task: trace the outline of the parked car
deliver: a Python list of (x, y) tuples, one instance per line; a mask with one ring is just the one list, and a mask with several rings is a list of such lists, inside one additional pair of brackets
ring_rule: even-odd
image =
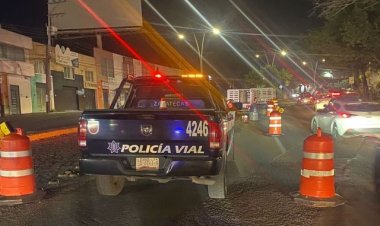
[(314, 134), (319, 126), (323, 132), (331, 134), (336, 139), (343, 136), (356, 135), (363, 135), (380, 136), (380, 103), (374, 102), (364, 102), (357, 99), (348, 100), (346, 96), (346, 99), (339, 98), (331, 100), (327, 106), (323, 110), (318, 110), (316, 115), (311, 119), (311, 128)]
[(313, 102), (313, 95), (312, 97), (311, 93), (307, 92), (304, 92), (300, 94), (298, 98), (298, 104), (312, 104)]

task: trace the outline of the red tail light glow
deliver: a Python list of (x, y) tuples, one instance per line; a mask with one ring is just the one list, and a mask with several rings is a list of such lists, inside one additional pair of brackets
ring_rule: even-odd
[(346, 113), (342, 112), (344, 113), (339, 113), (339, 116), (343, 118), (349, 118), (353, 116), (355, 116), (355, 114)]
[(209, 135), (210, 149), (220, 149), (222, 146), (222, 132), (220, 128), (218, 123), (213, 122), (209, 122)]
[(86, 143), (87, 124), (87, 120), (85, 119), (81, 119), (79, 120), (78, 137), (78, 145), (81, 147), (86, 147), (87, 144)]

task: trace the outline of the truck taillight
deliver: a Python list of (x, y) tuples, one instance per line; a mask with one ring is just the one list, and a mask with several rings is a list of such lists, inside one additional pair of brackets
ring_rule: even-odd
[(79, 120), (78, 137), (78, 145), (81, 147), (86, 147), (86, 141), (87, 125), (87, 120), (85, 119), (81, 119)]
[(220, 128), (218, 123), (213, 122), (209, 122), (209, 135), (210, 149), (220, 149), (222, 146), (222, 132)]

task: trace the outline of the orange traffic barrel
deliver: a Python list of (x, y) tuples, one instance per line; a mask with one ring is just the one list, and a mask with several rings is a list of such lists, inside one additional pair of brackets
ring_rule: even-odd
[(275, 110), (270, 113), (269, 122), (269, 126), (268, 131), (269, 129), (268, 135), (272, 135), (276, 136), (281, 135), (282, 131), (281, 113)]
[(333, 140), (331, 136), (322, 135), (322, 131), (318, 127), (317, 134), (309, 137), (304, 141), (304, 147), (301, 173), (300, 190), (300, 194), (305, 196), (309, 196), (319, 198), (330, 198), (335, 196), (334, 177), (334, 153)]
[(30, 141), (28, 137), (23, 135), (13, 133), (9, 135), (4, 137), (0, 141), (0, 196), (18, 196), (27, 195), (31, 194), (35, 192), (35, 181), (31, 151)]
[(334, 174), (334, 148), (332, 136), (322, 134), (322, 131), (319, 127), (316, 134), (310, 136), (304, 140), (303, 153), (303, 157), (301, 169), (300, 189), (299, 192), (291, 193), (295, 201), (308, 206), (317, 207), (334, 207), (345, 204), (345, 200), (339, 195), (335, 193)]
[(273, 111), (274, 107), (273, 101), (268, 101), (267, 104), (267, 109), (266, 116), (269, 117), (270, 117), (271, 112)]

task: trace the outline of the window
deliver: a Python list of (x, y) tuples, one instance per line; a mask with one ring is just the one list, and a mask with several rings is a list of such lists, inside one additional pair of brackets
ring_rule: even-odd
[(34, 61), (34, 70), (36, 74), (45, 74), (45, 66), (43, 61)]
[(4, 44), (0, 44), (0, 58), (3, 58), (16, 61), (25, 61), (25, 56), (24, 49), (19, 47), (12, 46)]
[(92, 71), (85, 71), (85, 80), (90, 82), (94, 82), (94, 76)]
[(176, 81), (171, 81), (170, 86), (175, 88), (184, 99), (174, 94), (172, 90), (168, 88), (163, 84), (150, 85), (150, 84), (143, 85), (139, 85), (135, 86), (134, 95), (131, 107), (133, 108), (156, 109), (160, 108), (160, 102), (161, 98), (164, 98), (168, 109), (187, 109), (191, 108), (200, 109), (206, 109), (213, 108), (212, 104), (209, 100), (209, 95), (208, 91), (195, 84), (183, 84)]
[(69, 79), (74, 80), (74, 68), (70, 67), (64, 67), (64, 79)]
[(114, 72), (113, 63), (112, 59), (103, 58), (101, 61), (101, 71), (103, 76), (112, 77), (114, 77)]

